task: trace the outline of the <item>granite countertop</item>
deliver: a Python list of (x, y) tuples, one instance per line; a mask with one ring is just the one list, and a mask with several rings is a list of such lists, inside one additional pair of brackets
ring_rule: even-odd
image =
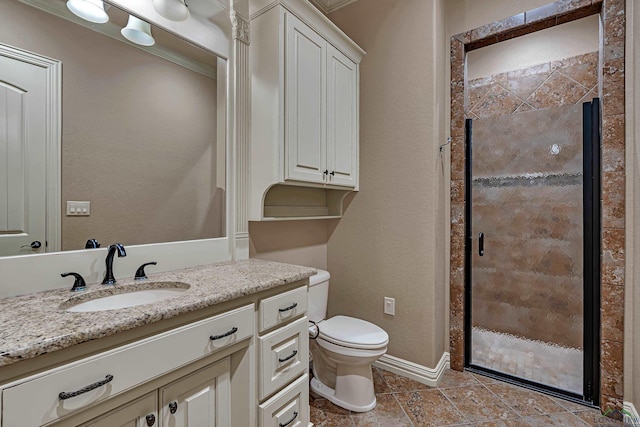
[[(149, 281), (135, 282), (131, 279), (119, 280), (115, 286), (89, 285), (86, 291), (71, 293), (68, 288), (0, 299), (0, 366), (8, 365), (88, 341), (105, 337), (127, 330), (190, 312), (261, 291), (308, 278), (317, 271), (312, 268), (252, 259), (240, 261), (231, 261), (149, 275)], [(61, 309), (72, 304), (66, 302), (71, 298), (78, 302), (91, 299), (98, 292), (101, 296), (154, 287), (153, 282), (174, 282), (190, 284), (190, 288), (182, 294), (154, 303), (119, 309), (93, 312), (68, 312)]]

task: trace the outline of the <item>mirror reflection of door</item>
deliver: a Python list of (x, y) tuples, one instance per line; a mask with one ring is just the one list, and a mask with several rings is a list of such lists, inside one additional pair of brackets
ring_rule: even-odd
[[(0, 45), (0, 256), (5, 256), (43, 252), (47, 250), (46, 220), (47, 182), (46, 176), (47, 140), (51, 136), (49, 130), (56, 125), (49, 123), (52, 111), (48, 111), (57, 104), (50, 99), (51, 71), (47, 65), (43, 66), (39, 58), (35, 55)], [(59, 65), (46, 58), (42, 58), (44, 62), (55, 66)]]

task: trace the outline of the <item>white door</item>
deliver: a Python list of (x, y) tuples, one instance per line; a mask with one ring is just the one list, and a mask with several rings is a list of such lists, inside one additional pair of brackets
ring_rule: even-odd
[(157, 392), (152, 392), (128, 404), (122, 406), (82, 426), (83, 427), (155, 427), (159, 425), (157, 418)]
[(160, 389), (161, 413), (161, 427), (222, 427), (231, 426), (230, 414), (231, 410), (230, 399), (230, 359), (227, 357), (222, 360), (202, 369)]
[(285, 151), (286, 179), (322, 183), (326, 181), (326, 130), (325, 79), (326, 41), (298, 19), (287, 12), (286, 17), (286, 49), (285, 60), (286, 86)]
[[(51, 185), (57, 189), (57, 183), (47, 183), (47, 160), (50, 155), (48, 151), (56, 141), (51, 141), (51, 129), (57, 129), (57, 123), (51, 123), (51, 117), (59, 113), (50, 111), (52, 107), (51, 92), (53, 83), (50, 67), (38, 63), (38, 59), (31, 61), (33, 55), (0, 45), (0, 256), (45, 252), (47, 240), (46, 232), (47, 216), (47, 184)], [(51, 216), (58, 218), (59, 214), (55, 212)], [(58, 65), (48, 59), (49, 64)], [(58, 165), (49, 165), (54, 168)]]
[(327, 167), (329, 171), (328, 182), (330, 184), (353, 187), (357, 187), (357, 155), (358, 140), (357, 131), (358, 124), (357, 109), (357, 68), (356, 64), (336, 49), (329, 45), (328, 51), (327, 70)]

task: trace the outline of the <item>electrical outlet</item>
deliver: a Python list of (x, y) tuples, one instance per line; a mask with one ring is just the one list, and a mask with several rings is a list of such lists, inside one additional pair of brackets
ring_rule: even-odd
[(90, 216), (90, 201), (67, 201), (67, 205), (66, 214), (68, 216)]
[(395, 298), (388, 297), (384, 297), (384, 314), (393, 315), (395, 315)]

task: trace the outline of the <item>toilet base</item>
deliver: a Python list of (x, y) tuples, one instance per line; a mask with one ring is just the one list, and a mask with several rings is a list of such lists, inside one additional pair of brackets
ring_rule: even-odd
[(335, 390), (325, 385), (321, 381), (314, 377), (311, 381), (310, 386), (312, 391), (321, 396), (325, 398), (338, 406), (354, 412), (366, 412), (375, 409), (377, 402), (374, 394), (373, 399), (371, 403), (364, 405), (360, 406), (356, 406), (350, 403), (344, 401), (335, 396)]

